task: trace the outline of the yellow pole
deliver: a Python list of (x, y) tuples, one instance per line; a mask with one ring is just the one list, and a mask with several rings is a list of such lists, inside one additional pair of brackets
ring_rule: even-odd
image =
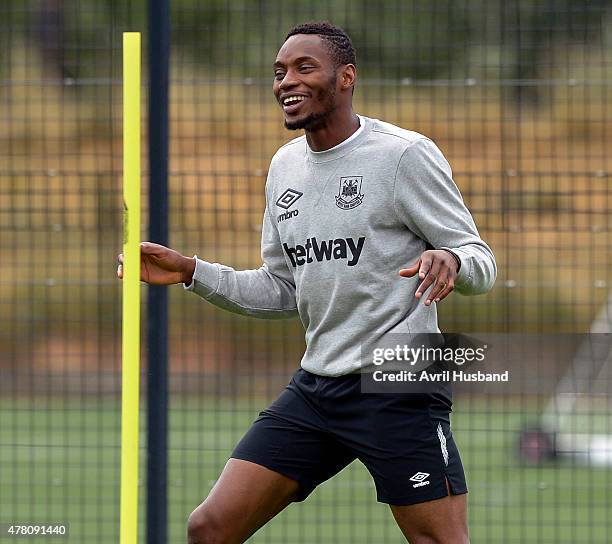
[(124, 229), (123, 252), (124, 257), (123, 272), (122, 329), (122, 404), (121, 455), (121, 491), (120, 544), (138, 544), (138, 478), (139, 432), (139, 382), (140, 360), (140, 227), (141, 217), (140, 190), (140, 32), (125, 32), (123, 37), (123, 167)]

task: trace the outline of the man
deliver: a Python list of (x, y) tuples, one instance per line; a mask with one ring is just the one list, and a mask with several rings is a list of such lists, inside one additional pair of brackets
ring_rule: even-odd
[(432, 395), (364, 394), (360, 390), (361, 344), (365, 341), (378, 341), (393, 333), (438, 332), (436, 305), (454, 289), (463, 294), (485, 293), (495, 281), (496, 267), (491, 249), (483, 242), (451, 176), (451, 169), (439, 150), (426, 136), (358, 115), (352, 110), (352, 95), (356, 79), (355, 52), (346, 32), (327, 23), (308, 23), (291, 29), (275, 60), (273, 92), (284, 113), (285, 126), (290, 130), (304, 129), (306, 134), (281, 147), (272, 160), (268, 175), (262, 239), (262, 267), (246, 272), (188, 257), (156, 244), (142, 244), (142, 280), (155, 284), (182, 283), (211, 303), (234, 312), (265, 318), (300, 317), (306, 330), (306, 350), (299, 370), (277, 400), (261, 414), (237, 446), (210, 494), (189, 516), (188, 543), (241, 543), (292, 502), (304, 500), (318, 484), (328, 479), (358, 457), (374, 477), (379, 501), (387, 503), (407, 540), (413, 544), (435, 543), (460, 544), (468, 542), (465, 477), (449, 425), (450, 397)]

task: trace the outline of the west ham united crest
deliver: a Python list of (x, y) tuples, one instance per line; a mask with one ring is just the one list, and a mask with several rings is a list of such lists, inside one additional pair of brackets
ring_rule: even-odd
[(353, 176), (349, 177), (341, 177), (339, 183), (339, 191), (335, 198), (338, 207), (345, 210), (352, 209), (360, 205), (363, 201), (364, 196), (361, 192), (362, 180), (362, 176)]

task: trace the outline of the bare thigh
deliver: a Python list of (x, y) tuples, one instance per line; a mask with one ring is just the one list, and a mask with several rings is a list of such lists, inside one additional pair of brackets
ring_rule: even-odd
[(298, 490), (299, 486), (295, 480), (257, 464), (248, 461), (231, 458), (227, 463), (218, 480), (206, 499), (192, 512), (189, 521), (189, 543), (197, 544), (207, 542), (242, 543), (267, 522), (291, 503)]
[(467, 520), (467, 494), (454, 495), (450, 494), (444, 498), (407, 506), (389, 506), (401, 530), (410, 544), (469, 544)]

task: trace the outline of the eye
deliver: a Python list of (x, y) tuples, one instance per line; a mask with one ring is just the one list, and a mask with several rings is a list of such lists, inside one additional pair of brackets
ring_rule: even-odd
[(301, 72), (305, 72), (313, 70), (315, 67), (311, 65), (307, 64), (300, 66), (300, 70)]
[(275, 71), (274, 76), (275, 79), (277, 80), (281, 80), (283, 79), (285, 75), (284, 72), (279, 71)]

